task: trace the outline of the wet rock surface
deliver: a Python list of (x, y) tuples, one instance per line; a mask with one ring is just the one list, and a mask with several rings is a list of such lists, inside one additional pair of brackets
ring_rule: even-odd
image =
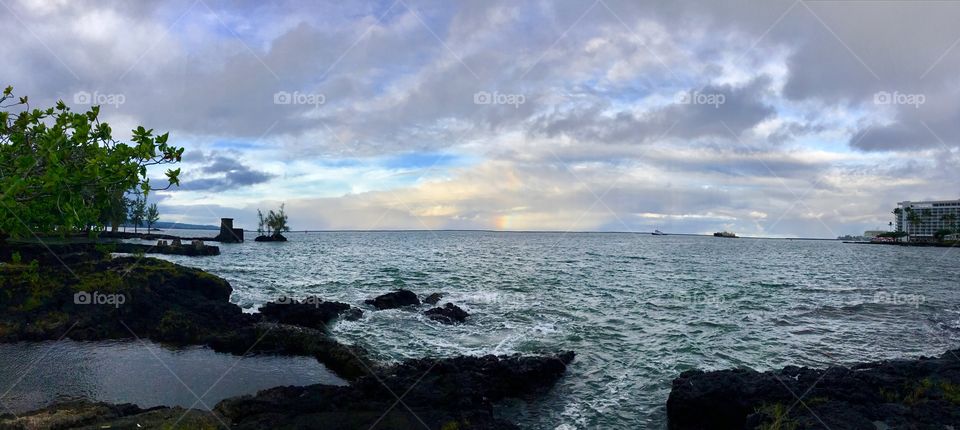
[(439, 293), (433, 293), (426, 297), (423, 301), (423, 302), (431, 305), (435, 305), (446, 295), (442, 293), (437, 292)]
[(80, 429), (89, 430), (106, 428), (121, 429), (168, 428), (175, 422), (177, 428), (189, 428), (194, 429), (216, 428), (221, 425), (217, 416), (208, 412), (164, 407), (143, 409), (131, 404), (115, 405), (81, 400), (60, 403), (38, 410), (15, 416), (11, 414), (0, 415), (0, 430)]
[(393, 309), (408, 306), (419, 306), (421, 303), (416, 294), (411, 291), (402, 289), (397, 291), (385, 294), (365, 301), (366, 304), (374, 306), (376, 309), (381, 310)]
[(351, 313), (348, 305), (318, 301), (322, 306), (295, 306), (267, 304), (269, 316), (243, 313), (241, 308), (228, 301), (233, 289), (227, 281), (197, 269), (188, 268), (157, 259), (121, 257), (91, 260), (69, 266), (42, 264), (34, 268), (27, 265), (0, 265), (0, 342), (54, 340), (65, 338), (76, 340), (147, 339), (177, 346), (206, 345), (218, 351), (240, 354), (253, 352), (313, 356), (343, 377), (349, 379), (367, 373), (363, 369), (373, 365), (362, 348), (343, 345), (330, 338), (326, 331), (314, 328), (329, 324), (338, 316)]
[(960, 350), (952, 350), (938, 357), (912, 360), (893, 360), (824, 369), (814, 369), (789, 366), (781, 370), (762, 373), (745, 369), (706, 372), (693, 370), (685, 372), (675, 379), (667, 403), (667, 411), (670, 430), (719, 428), (740, 429), (769, 428), (811, 429), (829, 428), (855, 429), (946, 428), (960, 422)]
[(457, 324), (465, 322), (465, 321), (469, 315), (466, 311), (451, 303), (446, 303), (443, 307), (439, 307), (428, 310), (423, 313), (431, 319), (446, 324)]
[(362, 311), (344, 303), (325, 301), (313, 295), (300, 301), (293, 299), (284, 299), (268, 303), (259, 309), (260, 314), (267, 320), (284, 324), (288, 324), (325, 330), (334, 320), (342, 316), (352, 320), (362, 316)]
[(524, 398), (542, 393), (556, 383), (574, 358), (572, 351), (552, 356), (494, 356), (412, 360), (378, 370), (345, 387), (320, 385), (272, 388), (253, 395), (222, 400), (211, 412), (164, 407), (141, 409), (133, 405), (114, 405), (84, 401), (66, 402), (16, 416), (0, 415), (0, 429), (101, 428), (211, 428), (226, 426), (238, 429), (282, 428), (287, 429), (398, 429), (417, 428), (444, 429), (513, 429), (517, 427), (494, 416), (492, 403), (509, 397)]
[[(250, 429), (273, 427), (288, 428), (363, 429), (412, 428), (474, 428), (478, 429), (517, 428), (510, 423), (495, 419), (491, 403), (509, 397), (523, 397), (539, 393), (550, 388), (563, 374), (574, 357), (572, 352), (546, 357), (496, 356), (410, 360), (358, 380), (350, 387), (311, 386), (307, 387), (281, 387), (260, 392), (256, 395), (224, 400), (214, 410), (229, 420), (235, 428)], [(397, 403), (398, 396), (403, 396), (403, 405)]]
[(277, 234), (273, 235), (265, 235), (259, 236), (255, 238), (255, 242), (286, 242), (288, 239), (281, 234)]

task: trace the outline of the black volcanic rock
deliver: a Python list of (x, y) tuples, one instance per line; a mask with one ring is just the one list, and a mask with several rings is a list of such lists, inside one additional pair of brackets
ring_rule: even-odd
[(935, 358), (922, 358), (915, 360), (893, 360), (842, 367), (814, 369), (789, 366), (777, 371), (764, 372), (742, 369), (707, 372), (695, 370), (685, 372), (675, 379), (667, 403), (669, 428), (675, 430), (715, 428), (736, 429), (772, 428), (773, 423), (779, 423), (780, 428), (802, 429), (827, 428), (859, 429), (940, 428), (960, 422), (960, 350), (954, 350)]
[[(302, 387), (277, 387), (261, 391), (257, 394), (226, 399), (216, 405), (213, 412), (163, 407), (144, 409), (131, 405), (113, 405), (83, 401), (66, 402), (16, 416), (10, 414), (0, 415), (0, 429), (67, 428), (97, 429), (102, 428), (138, 429), (145, 428), (211, 428), (226, 426), (232, 429), (399, 429), (429, 428), (434, 429), (518, 429), (514, 424), (497, 418), (493, 411), (493, 403), (509, 397), (519, 398), (543, 393), (551, 388), (563, 375), (574, 357), (572, 352), (546, 356), (496, 356), (409, 360), (390, 367), (380, 368), (347, 386), (314, 385)], [(403, 405), (399, 405), (397, 396), (402, 396)]]
[[(422, 428), (425, 423), (429, 428), (512, 429), (517, 427), (494, 416), (491, 403), (509, 397), (517, 397), (545, 392), (563, 375), (574, 354), (568, 352), (553, 356), (497, 356), (410, 360), (357, 380), (350, 388), (316, 385), (305, 387), (280, 387), (259, 392), (256, 396), (247, 396), (225, 400), (214, 408), (215, 412), (224, 417), (238, 429), (279, 428), (380, 429)], [(406, 407), (395, 407), (397, 399), (393, 393), (405, 393), (403, 400)]]
[(266, 236), (268, 235), (262, 235), (255, 238), (255, 242), (286, 242), (287, 238), (281, 234), (277, 234), (273, 235)]
[[(330, 338), (326, 331), (311, 328), (330, 324), (337, 315), (345, 318), (353, 316), (360, 310), (345, 305), (308, 298), (305, 302), (321, 303), (320, 307), (304, 306), (269, 308), (265, 314), (245, 314), (240, 307), (229, 301), (233, 289), (227, 281), (203, 271), (152, 258), (109, 258), (101, 255), (81, 258), (67, 267), (60, 264), (41, 264), (36, 270), (22, 264), (0, 264), (0, 342), (36, 341), (68, 338), (82, 341), (142, 338), (175, 345), (207, 345), (218, 351), (242, 354), (253, 352), (313, 356), (344, 378), (353, 379), (366, 374), (375, 366), (361, 347), (343, 345)], [(112, 303), (94, 303), (107, 297)]]
[(301, 301), (290, 299), (284, 299), (268, 303), (259, 309), (260, 313), (268, 320), (284, 324), (289, 324), (319, 329), (326, 329), (329, 324), (342, 315), (355, 319), (362, 315), (362, 311), (344, 303), (334, 302), (328, 302), (316, 297), (308, 297)]
[(423, 301), (423, 302), (431, 305), (435, 305), (444, 297), (444, 293), (442, 293), (436, 292), (438, 293), (433, 293), (426, 297)]
[(422, 304), (416, 294), (408, 290), (401, 289), (397, 291), (385, 294), (372, 299), (366, 300), (365, 303), (373, 306), (380, 310), (392, 309), (407, 306), (417, 306)]
[(451, 303), (446, 303), (443, 307), (439, 307), (428, 310), (423, 313), (431, 319), (447, 324), (463, 323), (469, 315), (466, 311)]

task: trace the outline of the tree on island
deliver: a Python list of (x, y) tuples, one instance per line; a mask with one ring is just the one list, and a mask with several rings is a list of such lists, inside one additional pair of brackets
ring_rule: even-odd
[(145, 218), (147, 226), (147, 234), (152, 230), (152, 226), (159, 221), (159, 211), (156, 203), (153, 203), (147, 208)]
[(139, 198), (132, 203), (129, 217), (135, 228), (135, 233), (139, 232), (138, 231), (138, 227), (142, 226), (146, 216), (146, 204), (145, 200)]
[(180, 169), (167, 169), (166, 174), (167, 185), (162, 188), (152, 188), (147, 173), (151, 166), (179, 163), (184, 149), (167, 144), (168, 134), (157, 135), (141, 126), (134, 130), (129, 144), (114, 140), (110, 126), (99, 121), (100, 106), (94, 106), (86, 112), (73, 112), (60, 100), (54, 107), (42, 110), (30, 108), (27, 97), (14, 97), (13, 87), (6, 87), (0, 95), (0, 205), (17, 216), (0, 216), (0, 242), (6, 237), (19, 238), (53, 234), (62, 236), (83, 231), (92, 235), (118, 224), (125, 217), (124, 195), (146, 196), (150, 191), (167, 189), (179, 183)]
[(259, 236), (254, 240), (259, 242), (268, 241), (288, 241), (281, 233), (290, 231), (288, 224), (288, 217), (285, 213), (285, 205), (282, 204), (278, 211), (270, 210), (264, 218), (263, 212), (258, 209), (258, 219), (259, 217), (258, 232)]

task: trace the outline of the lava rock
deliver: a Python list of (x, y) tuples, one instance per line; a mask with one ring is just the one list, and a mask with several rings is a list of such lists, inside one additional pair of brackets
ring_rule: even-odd
[(73, 429), (77, 428), (88, 429), (113, 428), (127, 429), (150, 428), (167, 428), (176, 423), (177, 428), (215, 428), (221, 425), (212, 413), (198, 410), (187, 410), (178, 407), (174, 408), (160, 407), (143, 409), (131, 404), (121, 404), (117, 405), (83, 400), (75, 400), (55, 404), (36, 411), (24, 413), (18, 416), (11, 414), (0, 416), (0, 429)]
[[(305, 302), (324, 303), (316, 308), (310, 306), (268, 307), (266, 314), (247, 314), (238, 306), (229, 301), (233, 289), (227, 281), (203, 271), (152, 258), (96, 258), (91, 256), (67, 267), (60, 264), (42, 265), (35, 270), (23, 264), (0, 264), (0, 342), (55, 340), (65, 338), (83, 341), (142, 338), (178, 346), (195, 345), (209, 346), (218, 351), (241, 355), (251, 352), (291, 355), (312, 356), (343, 378), (351, 380), (369, 373), (369, 369), (377, 367), (362, 348), (340, 344), (325, 331), (312, 328), (331, 324), (336, 315), (345, 318), (357, 316), (359, 309), (313, 298)], [(97, 302), (106, 297), (114, 304)]]
[[(409, 360), (359, 379), (349, 387), (317, 385), (302, 387), (280, 387), (262, 391), (255, 395), (224, 400), (214, 408), (215, 412), (233, 424), (232, 429), (282, 428), (367, 429), (422, 428), (425, 423), (429, 428), (514, 429), (518, 427), (493, 416), (493, 403), (508, 397), (521, 397), (546, 391), (563, 375), (574, 356), (571, 351), (549, 356), (496, 356)], [(393, 393), (404, 393), (404, 408), (395, 408), (396, 398)]]
[(300, 301), (289, 299), (284, 299), (268, 303), (259, 309), (260, 313), (268, 320), (284, 324), (289, 324), (325, 330), (329, 324), (342, 315), (349, 314), (349, 318), (359, 318), (362, 313), (359, 309), (355, 309), (344, 303), (324, 301), (317, 297), (308, 297)]
[(443, 307), (439, 307), (428, 310), (423, 313), (431, 319), (446, 324), (450, 324), (463, 323), (469, 315), (466, 311), (451, 303), (446, 303)]
[(444, 297), (444, 293), (442, 293), (436, 292), (438, 293), (433, 293), (426, 297), (423, 301), (423, 302), (431, 305), (435, 305)]
[(781, 428), (806, 429), (825, 428), (876, 429), (875, 422), (883, 423), (886, 428), (944, 428), (960, 421), (960, 350), (954, 350), (935, 358), (921, 358), (914, 360), (894, 360), (823, 369), (789, 366), (777, 371), (759, 372), (747, 369), (726, 370), (707, 372), (696, 370), (686, 371), (673, 381), (672, 390), (667, 401), (668, 427), (673, 430), (716, 428), (744, 429), (771, 428), (777, 422)]
[(401, 289), (397, 291), (385, 294), (372, 299), (366, 300), (365, 303), (373, 306), (380, 310), (392, 309), (407, 306), (417, 306), (422, 304), (416, 294), (408, 290)]
[[(494, 416), (493, 403), (508, 398), (525, 398), (548, 391), (563, 375), (575, 356), (572, 351), (555, 355), (537, 356), (492, 356), (410, 360), (388, 367), (378, 367), (349, 386), (314, 385), (302, 387), (287, 386), (263, 390), (256, 394), (225, 399), (215, 406), (213, 412), (162, 407), (143, 409), (133, 405), (113, 405), (83, 401), (64, 402), (17, 416), (10, 414), (0, 416), (0, 429), (73, 428), (91, 429), (110, 428), (212, 428), (224, 425), (232, 429), (282, 428), (287, 429), (402, 429), (427, 427), (433, 429), (519, 429), (516, 425)], [(403, 407), (397, 407), (397, 393), (403, 393)]]
[(279, 234), (269, 235), (270, 236), (265, 235), (259, 236), (255, 238), (255, 242), (286, 242), (287, 238), (281, 234), (277, 233)]

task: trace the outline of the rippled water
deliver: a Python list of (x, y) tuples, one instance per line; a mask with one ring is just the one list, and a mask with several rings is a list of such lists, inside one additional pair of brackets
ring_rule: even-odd
[(959, 250), (846, 244), (835, 241), (770, 240), (601, 233), (391, 232), (330, 232), (289, 235), (290, 243), (221, 244), (222, 256), (200, 258), (167, 257), (182, 264), (203, 268), (228, 279), (236, 289), (232, 300), (249, 310), (285, 294), (296, 297), (312, 294), (361, 306), (363, 300), (402, 286), (423, 295), (439, 291), (472, 314), (468, 324), (450, 327), (423, 318), (419, 313), (402, 310), (367, 312), (360, 321), (339, 323), (333, 331), (344, 342), (361, 344), (387, 361), (429, 355), (525, 353), (573, 349), (579, 356), (562, 382), (544, 398), (507, 404), (499, 412), (529, 428), (665, 427), (665, 404), (672, 378), (690, 368), (717, 369), (742, 366), (763, 370), (791, 364), (812, 366), (938, 353), (956, 343), (960, 321)]
[(277, 386), (322, 384), (345, 385), (345, 381), (335, 375), (311, 357), (250, 356), (243, 358), (202, 348), (168, 349), (151, 342), (126, 341), (120, 342), (79, 342), (65, 340), (43, 342), (0, 344), (0, 414), (8, 412), (18, 413), (43, 407), (57, 401), (80, 398), (111, 403), (132, 403), (144, 408), (158, 406), (180, 406), (188, 408), (209, 409), (225, 398), (254, 393), (260, 390)]

